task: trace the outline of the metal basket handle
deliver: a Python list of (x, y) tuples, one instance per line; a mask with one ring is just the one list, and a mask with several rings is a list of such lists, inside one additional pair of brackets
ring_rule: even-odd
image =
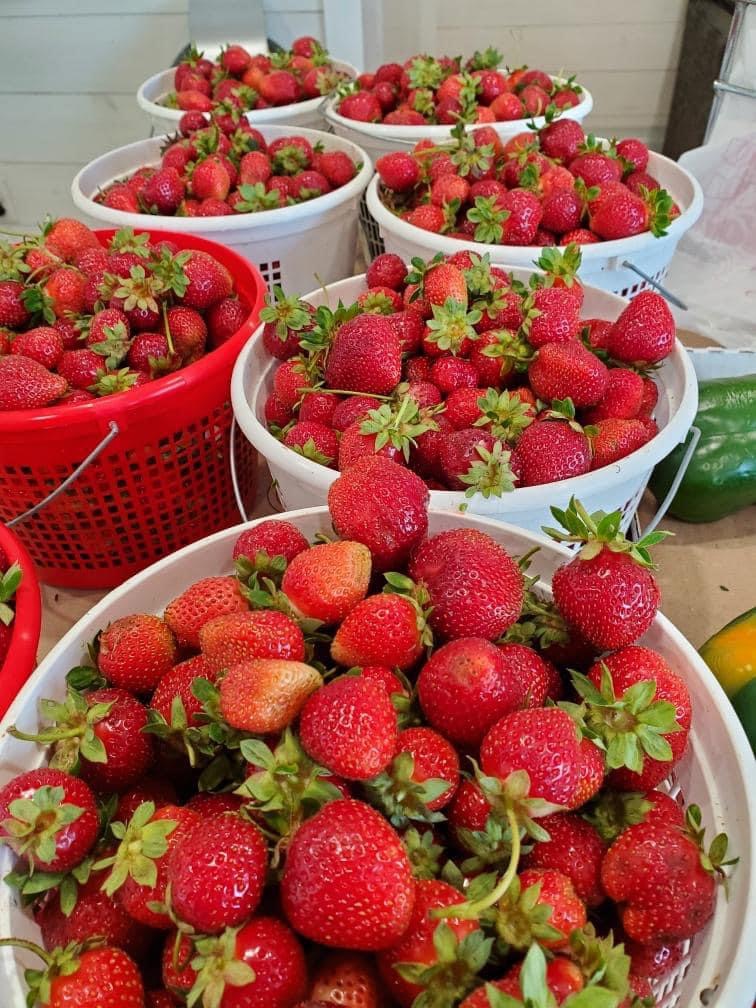
[(652, 277), (628, 260), (621, 262), (623, 267), (631, 270), (643, 279), (669, 301), (677, 307), (684, 311), (688, 311), (688, 307), (685, 303)]
[(7, 523), (8, 527), (12, 527), (22, 522), (40, 511), (61, 494), (74, 482), (78, 479), (120, 432), (120, 428), (116, 422), (111, 420), (108, 425), (109, 429), (107, 433), (100, 442), (90, 453), (61, 484), (41, 501), (28, 510)]
[(641, 538), (655, 530), (659, 523), (664, 517), (686, 473), (702, 434), (698, 427), (692, 425), (686, 437), (688, 441), (685, 451), (677, 471), (668, 491), (654, 515), (644, 529), (638, 533), (637, 538)]

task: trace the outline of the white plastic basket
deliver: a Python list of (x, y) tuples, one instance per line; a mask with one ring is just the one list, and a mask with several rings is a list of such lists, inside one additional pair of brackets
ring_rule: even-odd
[(314, 145), (320, 142), (326, 149), (343, 151), (362, 167), (349, 183), (324, 195), (300, 204), (253, 213), (203, 218), (143, 215), (119, 211), (95, 202), (93, 197), (115, 180), (130, 174), (140, 167), (159, 165), (162, 149), (169, 137), (161, 136), (139, 141), (111, 151), (89, 163), (74, 178), (71, 188), (74, 203), (89, 218), (112, 227), (154, 228), (190, 233), (218, 241), (232, 248), (257, 266), (271, 290), (277, 283), (290, 290), (308, 289), (320, 281), (328, 283), (348, 275), (353, 269), (358, 227), (358, 202), (372, 176), (372, 164), (364, 151), (351, 142), (324, 132), (278, 125), (259, 127), (266, 141), (295, 133), (305, 137)]
[[(183, 111), (166, 107), (159, 102), (174, 89), (175, 67), (155, 73), (142, 83), (136, 93), (136, 102), (149, 118), (155, 133), (171, 133), (176, 131)], [(264, 125), (285, 125), (289, 128), (324, 128), (326, 124), (324, 116), (324, 96), (318, 96), (311, 99), (286, 105), (248, 112), (248, 119), (257, 127)], [(333, 59), (332, 64), (335, 69), (353, 78), (357, 76), (357, 69), (349, 63)], [(205, 55), (210, 59), (217, 59), (220, 49), (208, 49)]]
[[(699, 219), (703, 206), (703, 195), (697, 180), (677, 163), (655, 152), (650, 152), (648, 170), (671, 195), (682, 211), (669, 225), (666, 236), (657, 239), (649, 232), (626, 238), (581, 246), (582, 256), (581, 279), (585, 282), (627, 298), (652, 285), (647, 278), (658, 284), (663, 280), (681, 236)], [(427, 259), (440, 251), (448, 255), (464, 249), (490, 255), (493, 263), (527, 268), (541, 255), (542, 247), (485, 244), (447, 237), (429, 232), (400, 219), (384, 206), (379, 195), (379, 179), (376, 175), (366, 193), (367, 210), (377, 225), (385, 250), (397, 253), (408, 262), (414, 255)]]
[[(520, 488), (499, 497), (486, 498), (479, 494), (469, 498), (461, 491), (431, 491), (431, 507), (450, 511), (464, 505), (470, 513), (486, 515), (535, 532), (553, 521), (549, 506), (566, 507), (572, 494), (578, 497), (590, 511), (622, 509), (624, 529), (628, 529), (654, 466), (685, 438), (697, 410), (697, 385), (692, 365), (680, 342), (655, 375), (660, 392), (656, 416), (661, 432), (648, 443), (617, 463), (584, 475), (546, 485)], [(273, 374), (279, 362), (269, 356), (262, 343), (260, 327), (241, 351), (232, 376), (232, 401), (235, 418), (245, 436), (267, 461), (284, 509), (325, 504), (329, 487), (339, 472), (306, 459), (279, 441), (266, 429), (264, 402), (273, 386)], [(362, 274), (306, 295), (304, 299), (314, 305), (352, 303), (367, 288)], [(582, 316), (616, 319), (628, 303), (618, 296), (587, 286)], [(515, 277), (525, 281), (533, 271), (515, 270)]]
[[(756, 806), (752, 784), (753, 760), (745, 735), (723, 691), (694, 649), (667, 619), (659, 614), (641, 642), (661, 653), (687, 681), (693, 704), (693, 723), (688, 751), (678, 766), (672, 792), (679, 790), (701, 807), (708, 836), (726, 829), (732, 850), (740, 857), (728, 900), (720, 887), (714, 918), (689, 949), (680, 964), (657, 990), (659, 1008), (699, 1008), (701, 992), (710, 990), (709, 1008), (748, 1008), (756, 985), (756, 914), (747, 912), (756, 904), (756, 884), (752, 856), (756, 824)], [(37, 728), (39, 699), (65, 697), (65, 673), (86, 658), (88, 641), (107, 623), (137, 611), (161, 613), (166, 604), (200, 576), (232, 572), (231, 549), (243, 525), (201, 540), (163, 559), (110, 593), (68, 632), (32, 675), (0, 725), (0, 786), (17, 773), (43, 765), (45, 749), (15, 739), (6, 732), (13, 723), (29, 733)], [(484, 530), (517, 556), (540, 544), (542, 548), (533, 558), (533, 571), (541, 576), (546, 592), (554, 570), (571, 554), (564, 548), (518, 529), (479, 518), (436, 510), (430, 514), (429, 534), (461, 526)], [(3, 1005), (13, 1008), (24, 1006), (23, 967), (37, 964), (26, 953), (5, 948), (0, 951), (0, 970), (4, 979)], [(19, 907), (12, 891), (4, 884), (0, 888), (0, 935), (39, 940), (39, 930), (29, 916)], [(326, 508), (313, 508), (285, 514), (310, 540), (318, 532), (333, 533)], [(13, 866), (13, 857), (7, 846), (0, 846), (0, 873), (4, 876)]]

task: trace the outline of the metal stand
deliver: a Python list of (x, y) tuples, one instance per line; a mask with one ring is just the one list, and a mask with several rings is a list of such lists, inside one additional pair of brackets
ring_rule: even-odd
[(722, 108), (725, 95), (730, 94), (747, 98), (756, 98), (756, 88), (735, 83), (731, 79), (734, 64), (742, 43), (749, 8), (756, 6), (756, 0), (736, 0), (734, 12), (723, 58), (719, 78), (713, 82), (714, 96), (704, 139), (704, 145), (708, 142)]

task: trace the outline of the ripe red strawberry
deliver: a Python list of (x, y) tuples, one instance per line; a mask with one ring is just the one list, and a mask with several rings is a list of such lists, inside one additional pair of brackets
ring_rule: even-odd
[(260, 551), (265, 551), (269, 557), (283, 556), (287, 564), (298, 554), (309, 548), (309, 543), (296, 526), (287, 521), (276, 519), (268, 519), (257, 523), (241, 533), (234, 546), (232, 555), (234, 560), (244, 555), (253, 561)]
[(226, 813), (201, 821), (176, 843), (169, 856), (167, 876), (171, 891), (171, 906), (181, 920), (205, 934), (217, 934), (227, 927), (236, 927), (248, 918), (258, 906), (263, 890), (268, 859), (265, 840), (256, 826), (232, 814)]
[(274, 391), (265, 399), (264, 412), (266, 422), (271, 425), (276, 424), (279, 428), (283, 428), (292, 418), (293, 414), (293, 410), (291, 406), (282, 402), (278, 397)]
[(99, 670), (111, 685), (137, 693), (152, 692), (160, 680), (174, 664), (177, 652), (176, 641), (171, 631), (162, 619), (150, 614), (143, 614), (119, 618), (100, 634), (97, 662)]
[(339, 623), (367, 594), (371, 572), (371, 560), (369, 551), (361, 542), (344, 540), (317, 545), (299, 553), (291, 561), (284, 574), (281, 586), (282, 590), (298, 613), (307, 618), (316, 619), (326, 623)]
[[(573, 230), (579, 227), (583, 212), (583, 204), (579, 195), (573, 190), (565, 188), (558, 188), (544, 196), (542, 203), (542, 210), (541, 227), (555, 234), (562, 234)], [(543, 244), (538, 242), (534, 240), (534, 244)]]
[(627, 138), (620, 140), (617, 144), (617, 154), (632, 166), (632, 171), (645, 171), (648, 162), (649, 152), (648, 148), (644, 142), (638, 139), (632, 138)]
[(375, 257), (367, 269), (365, 279), (369, 288), (378, 287), (386, 287), (398, 291), (404, 287), (405, 279), (408, 271), (405, 263), (399, 256), (393, 253), (384, 253)]
[(265, 734), (280, 731), (292, 722), (302, 709), (309, 696), (323, 685), (321, 675), (315, 668), (300, 661), (273, 658), (244, 660), (231, 666), (220, 682), (220, 710), (225, 720), (233, 727), (243, 731)]
[(529, 313), (526, 327), (528, 342), (537, 349), (548, 343), (562, 343), (575, 340), (580, 330), (579, 308), (569, 287), (555, 286), (535, 289), (532, 296), (532, 308)]
[(379, 122), (383, 117), (382, 109), (379, 100), (369, 91), (360, 91), (345, 96), (338, 105), (339, 114), (349, 119), (365, 122)]
[(326, 1005), (341, 1004), (343, 1008), (382, 1008), (383, 993), (372, 959), (358, 953), (342, 952), (327, 953), (316, 968), (309, 989), (310, 1000), (300, 1005)]
[(658, 402), (659, 390), (653, 378), (646, 376), (643, 379), (643, 394), (639, 411), (638, 416), (643, 419), (647, 419), (651, 417)]
[(370, 314), (358, 316), (338, 328), (328, 356), (325, 375), (326, 381), (331, 388), (383, 395), (391, 393), (401, 379), (401, 349), (397, 333), (385, 317)]
[(440, 233), (446, 225), (446, 220), (444, 212), (441, 208), (431, 204), (421, 204), (404, 215), (404, 219), (409, 223), (424, 230), (427, 230), (433, 233)]
[(425, 636), (425, 620), (417, 604), (405, 596), (397, 594), (376, 594), (363, 599), (348, 613), (336, 632), (331, 647), (331, 657), (339, 664), (346, 667), (373, 665), (383, 665), (404, 670), (413, 666), (422, 653)]
[(641, 410), (645, 389), (644, 379), (636, 372), (626, 368), (610, 368), (607, 378), (606, 390), (603, 399), (586, 413), (586, 420), (592, 424), (608, 419), (632, 419), (638, 416)]
[(579, 147), (585, 141), (585, 134), (580, 124), (574, 120), (567, 118), (561, 118), (545, 126), (539, 133), (539, 141), (541, 149), (546, 156), (567, 163), (571, 162), (578, 154)]
[(539, 398), (548, 401), (570, 399), (577, 408), (591, 406), (601, 401), (606, 391), (608, 375), (608, 369), (597, 357), (577, 341), (563, 343), (548, 343), (542, 347), (528, 368), (528, 378), (532, 389)]
[(641, 191), (642, 188), (652, 192), (660, 188), (660, 184), (657, 179), (652, 176), (645, 171), (635, 171), (626, 177), (624, 183), (630, 191), (639, 195), (644, 195)]
[(302, 358), (296, 355), (284, 361), (276, 370), (274, 374), (273, 385), (274, 391), (278, 399), (283, 405), (293, 409), (302, 396), (305, 389), (311, 388), (312, 382)]
[(180, 645), (200, 649), (199, 632), (203, 625), (218, 616), (234, 612), (244, 612), (248, 610), (248, 605), (241, 591), (239, 581), (232, 576), (206, 578), (194, 583), (166, 607), (164, 618)]
[(479, 379), (478, 371), (471, 362), (451, 355), (446, 355), (438, 358), (431, 367), (429, 379), (445, 396), (459, 388), (471, 388), (477, 386)]
[(19, 329), (27, 323), (31, 316), (22, 299), (22, 295), (25, 288), (21, 282), (13, 280), (1, 280), (0, 285), (0, 325), (9, 327), (11, 329)]
[(558, 568), (552, 579), (554, 601), (562, 614), (588, 641), (601, 650), (618, 648), (635, 642), (650, 627), (659, 605), (660, 591), (650, 569), (653, 565), (648, 554), (648, 547), (660, 541), (665, 535), (658, 532), (634, 544), (629, 543), (619, 532), (620, 512), (613, 512), (608, 522), (602, 517), (602, 527), (600, 533), (595, 520), (573, 498), (566, 513), (556, 509), (551, 510), (561, 524), (564, 520), (571, 522), (571, 534), (550, 530), (550, 534), (559, 541), (588, 543), (574, 559)]
[(363, 677), (343, 676), (328, 683), (312, 695), (305, 705), (300, 718), (300, 738), (305, 751), (314, 761), (347, 780), (368, 780), (387, 768), (396, 751), (397, 735), (396, 713), (384, 688), (374, 682)]
[(472, 851), (465, 834), (484, 831), (492, 808), (475, 780), (466, 779), (461, 782), (452, 802), (446, 813), (452, 838), (458, 847), (463, 850)]
[(631, 972), (637, 976), (649, 979), (657, 979), (667, 976), (683, 960), (685, 947), (683, 943), (671, 943), (654, 946), (642, 945), (632, 940), (626, 940), (624, 944), (626, 953), (631, 959)]
[(182, 306), (174, 306), (167, 311), (167, 324), (175, 350), (181, 359), (183, 366), (187, 366), (202, 357), (205, 351), (207, 339), (207, 328), (201, 315), (195, 310)]
[[(434, 1003), (433, 998), (443, 997), (449, 1003), (464, 995), (473, 985), (476, 973), (474, 952), (483, 941), (478, 920), (452, 917), (445, 918), (443, 924), (430, 913), (437, 908), (454, 906), (462, 902), (461, 894), (449, 884), (436, 880), (417, 881), (415, 903), (409, 925), (398, 943), (378, 956), (378, 962), (381, 975), (392, 997), (404, 1008), (410, 1008), (421, 995), (430, 1004)], [(442, 933), (448, 934), (448, 947), (441, 953), (434, 939), (439, 926)], [(405, 964), (410, 964), (414, 967), (411, 978), (406, 975)], [(403, 966), (401, 975), (395, 968), (400, 962)]]
[(371, 456), (359, 460), (332, 483), (328, 493), (328, 505), (335, 530), (342, 537), (364, 543), (371, 551), (374, 572), (380, 572), (394, 569), (404, 562), (412, 549), (427, 532), (427, 508), (429, 497), (427, 488), (419, 477), (404, 467), (379, 456)]
[(324, 392), (314, 392), (305, 396), (299, 409), (298, 417), (300, 421), (315, 421), (331, 429), (335, 409), (342, 400), (334, 393)]
[(424, 584), (428, 591), (432, 608), (429, 619), (432, 629), (446, 639), (479, 636), (494, 640), (503, 634), (520, 616), (523, 598), (522, 575), (517, 565), (503, 548), (489, 536), (474, 530), (453, 529), (435, 536), (422, 543), (412, 557), (408, 570), (413, 579)]
[(559, 242), (560, 246), (566, 246), (572, 244), (592, 244), (600, 241), (599, 237), (593, 233), (589, 228), (577, 228), (562, 235)]
[(602, 760), (598, 748), (587, 739), (582, 739), (573, 721), (566, 712), (558, 708), (535, 708), (511, 712), (493, 725), (483, 740), (480, 753), (481, 766), (485, 774), (505, 780), (509, 774), (519, 770), (526, 770), (530, 779), (529, 796), (541, 798), (570, 809), (577, 808), (598, 791), (602, 781), (600, 776), (587, 787), (585, 767)]
[(603, 860), (601, 878), (605, 891), (619, 906), (623, 929), (629, 937), (645, 945), (656, 945), (690, 938), (706, 924), (714, 912), (716, 880), (702, 864), (702, 853), (697, 842), (678, 827), (659, 823), (640, 823), (624, 831), (608, 850)]
[(515, 452), (521, 471), (521, 483), (525, 486), (541, 485), (584, 474), (590, 470), (592, 458), (589, 439), (579, 426), (568, 420), (554, 419), (537, 420), (525, 429), (520, 436)]
[(54, 404), (64, 395), (68, 388), (68, 383), (65, 377), (51, 372), (37, 361), (21, 355), (12, 354), (0, 357), (0, 411), (23, 409), (35, 409)]
[(340, 444), (334, 431), (324, 424), (313, 420), (304, 420), (300, 419), (286, 433), (283, 443), (305, 458), (309, 460), (325, 466), (333, 466), (340, 455)]
[(513, 488), (513, 477), (508, 465), (508, 454), (502, 450), (502, 443), (489, 432), (478, 427), (454, 431), (445, 436), (441, 442), (438, 458), (441, 475), (445, 484), (449, 489), (470, 491), (482, 489), (487, 496), (494, 495), (499, 496), (507, 490)]
[(141, 779), (139, 783), (118, 796), (118, 803), (113, 818), (118, 821), (128, 822), (141, 804), (150, 801), (154, 803), (156, 809), (169, 805), (178, 805), (178, 798), (175, 788), (169, 780), (149, 776)]
[(176, 167), (162, 167), (147, 179), (141, 191), (141, 201), (148, 211), (160, 215), (173, 216), (180, 206), (185, 196), (186, 190), (185, 182)]
[(498, 904), (497, 929), (504, 940), (519, 950), (526, 950), (536, 939), (543, 947), (554, 950), (563, 950), (568, 946), (571, 933), (585, 926), (587, 919), (585, 904), (577, 895), (569, 877), (561, 872), (552, 868), (525, 868)]
[(635, 419), (602, 419), (595, 424), (595, 432), (591, 437), (592, 458), (591, 469), (594, 470), (613, 463), (627, 456), (648, 442), (649, 434), (643, 421)]
[(36, 361), (49, 370), (54, 370), (61, 359), (64, 348), (64, 342), (61, 334), (57, 329), (50, 326), (39, 326), (25, 332), (16, 334), (8, 351), (13, 354), (18, 354)]
[(325, 151), (319, 157), (317, 163), (317, 170), (324, 175), (329, 184), (336, 189), (345, 185), (355, 177), (357, 173), (356, 165), (344, 151)]
[(98, 371), (105, 371), (105, 357), (88, 348), (63, 351), (58, 366), (59, 379), (63, 378), (70, 387), (74, 389), (89, 390), (98, 378)]
[(359, 395), (346, 397), (336, 405), (332, 416), (331, 425), (334, 430), (342, 433), (348, 428), (359, 421), (367, 419), (369, 412), (375, 408), (376, 400), (371, 397)]
[(467, 203), (470, 195), (470, 184), (460, 176), (452, 174), (448, 174), (438, 177), (431, 187), (431, 202), (442, 208), (456, 199), (461, 204)]
[(642, 365), (658, 363), (673, 351), (675, 340), (675, 322), (666, 301), (656, 292), (646, 290), (639, 293), (624, 310), (614, 324), (609, 336), (607, 348), (612, 357), (627, 363)]
[[(130, 335), (130, 327), (127, 315), (118, 308), (106, 308), (95, 313), (89, 324), (89, 329), (86, 341), (88, 346), (103, 342), (115, 334), (121, 335), (128, 339)], [(117, 328), (122, 325), (122, 329)]]
[(577, 177), (582, 179), (587, 187), (598, 186), (610, 181), (620, 181), (622, 174), (622, 164), (617, 158), (598, 151), (589, 151), (577, 155), (568, 165), (570, 172)]
[(363, 312), (368, 313), (388, 315), (401, 311), (403, 307), (403, 300), (400, 294), (390, 288), (374, 287), (365, 291), (359, 295), (356, 302), (361, 308)]
[(179, 300), (182, 305), (202, 311), (231, 296), (233, 284), (229, 270), (206, 252), (193, 250), (182, 268), (189, 280), (189, 284)]
[[(479, 987), (461, 1003), (460, 1008), (490, 1008), (494, 995), (488, 995), (489, 987), (516, 1000), (512, 1003), (518, 1006), (527, 1002), (523, 987), (528, 991), (528, 1000), (534, 995), (542, 998), (552, 994), (556, 1004), (560, 1005), (572, 995), (577, 994), (585, 988), (585, 981), (579, 966), (570, 959), (558, 955), (546, 961), (540, 953), (540, 971), (536, 974), (531, 973), (527, 981), (522, 977), (524, 963), (517, 963), (510, 968), (504, 978)], [(540, 949), (539, 945), (534, 945), (534, 949)]]
[(594, 826), (577, 814), (561, 812), (539, 818), (539, 824), (549, 835), (549, 841), (537, 841), (523, 859), (523, 865), (528, 868), (556, 869), (571, 880), (578, 897), (590, 907), (598, 906), (606, 899), (600, 880), (601, 865), (607, 846)]
[(44, 237), (44, 243), (47, 250), (67, 262), (73, 262), (77, 254), (86, 248), (99, 247), (99, 240), (92, 230), (78, 220), (70, 218), (58, 218), (46, 231)]
[(296, 78), (285, 70), (275, 70), (262, 78), (260, 82), (260, 95), (270, 106), (278, 106), (290, 104), (297, 101), (300, 93), (299, 85)]
[[(399, 813), (409, 814), (409, 818), (424, 818), (427, 812), (434, 812), (447, 806), (452, 800), (459, 784), (459, 757), (451, 744), (440, 734), (427, 727), (417, 727), (404, 730), (399, 734), (396, 755), (388, 773), (392, 779), (389, 785), (389, 789), (398, 806)], [(427, 782), (435, 782), (436, 786), (433, 791), (426, 791), (422, 786)], [(416, 796), (420, 799), (416, 808), (412, 810), (413, 784)], [(387, 813), (391, 819), (394, 805), (384, 805)], [(442, 783), (446, 783), (446, 787), (441, 789)], [(408, 754), (412, 761), (406, 760)]]
[(422, 668), (418, 678), (418, 695), (425, 718), (433, 727), (455, 743), (464, 746), (474, 746), (480, 743), (486, 733), (500, 718), (521, 706), (525, 696), (522, 684), (498, 648), (488, 641), (478, 637), (461, 637), (437, 649)]
[(29, 867), (29, 871), (65, 872), (82, 862), (96, 841), (99, 831), (99, 822), (95, 797), (86, 783), (57, 769), (43, 768), (20, 774), (9, 781), (0, 791), (0, 842), (6, 843)]
[(362, 802), (346, 799), (329, 802), (298, 829), (288, 849), (281, 885), (283, 907), (288, 920), (299, 933), (323, 945), (351, 949), (378, 950), (392, 946), (408, 928), (415, 897), (415, 885), (409, 860), (400, 838), (380, 814)]
[(216, 674), (237, 664), (253, 659), (279, 659), (300, 662), (304, 660), (305, 654), (304, 638), (298, 624), (285, 613), (275, 610), (254, 610), (256, 611), (230, 613), (215, 618), (202, 626), (199, 632), (200, 649), (210, 669)]
[(532, 648), (519, 643), (507, 642), (499, 646), (499, 651), (503, 655), (506, 667), (512, 679), (520, 684), (524, 699), (524, 705), (528, 707), (544, 706), (551, 689), (553, 676), (559, 674), (550, 663)]
[(243, 797), (227, 792), (218, 793), (204, 792), (199, 792), (190, 799), (186, 806), (200, 813), (203, 817), (219, 815), (228, 812), (236, 813), (243, 804)]
[(154, 377), (177, 370), (180, 365), (180, 360), (177, 354), (169, 350), (167, 339), (163, 332), (138, 332), (134, 337), (126, 357), (126, 364), (135, 370)]
[[(66, 1008), (72, 1004), (80, 1008), (101, 1008), (106, 1004), (115, 1008), (145, 1008), (145, 994), (140, 972), (134, 961), (121, 949), (106, 945), (90, 948), (76, 944), (63, 948), (56, 948), (50, 954), (28, 943), (24, 947), (44, 960), (45, 969), (25, 972), (30, 989), (28, 1004), (41, 1004), (46, 1008)], [(14, 939), (5, 939), (12, 946)]]
[(446, 398), (445, 403), (446, 408), (445, 415), (454, 428), (458, 430), (472, 427), (479, 418), (483, 415), (478, 400), (486, 395), (486, 389), (475, 387), (469, 388), (465, 387), (453, 390)]

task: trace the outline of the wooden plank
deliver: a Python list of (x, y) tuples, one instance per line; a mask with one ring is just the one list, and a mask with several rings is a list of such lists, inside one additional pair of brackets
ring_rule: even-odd
[(0, 35), (2, 52), (2, 75), (0, 81), (0, 93), (133, 93), (146, 77), (169, 65), (188, 40), (187, 18), (183, 13), (153, 15), (134, 15), (10, 18), (4, 21)]
[(473, 4), (463, 4), (458, 0), (438, 0), (438, 22), (442, 25), (505, 25), (515, 26), (597, 24), (607, 26), (631, 23), (653, 24), (684, 19), (687, 0), (633, 0), (632, 4), (624, 0), (570, 0), (566, 3), (556, 3), (552, 0), (499, 0), (478, 0)]

